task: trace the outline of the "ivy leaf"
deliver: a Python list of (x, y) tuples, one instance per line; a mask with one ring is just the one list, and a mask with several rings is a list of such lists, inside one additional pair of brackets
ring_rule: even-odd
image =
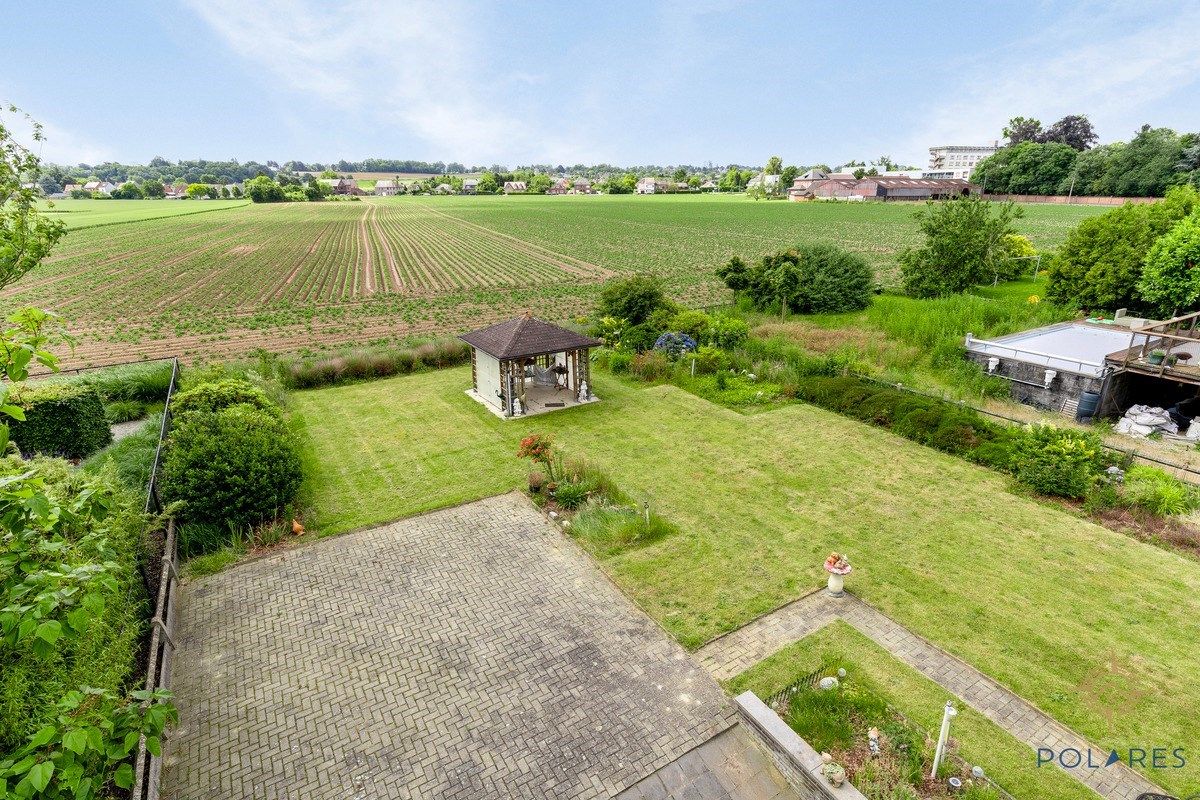
[(88, 743), (87, 740), (88, 736), (86, 731), (82, 729), (77, 729), (67, 732), (63, 737), (62, 742), (64, 748), (78, 754), (83, 754), (87, 748)]
[(116, 786), (123, 789), (131, 789), (133, 782), (133, 771), (132, 766), (128, 763), (122, 763), (115, 773), (113, 779)]
[(35, 766), (27, 773), (26, 778), (37, 793), (43, 792), (48, 784), (54, 772), (54, 762), (46, 761), (40, 763)]

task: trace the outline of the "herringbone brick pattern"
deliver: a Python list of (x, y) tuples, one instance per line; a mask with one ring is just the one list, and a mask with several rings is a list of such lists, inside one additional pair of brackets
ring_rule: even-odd
[[(844, 620), (886, 650), (939, 685), (1034, 749), (1045, 747), (1060, 751), (1070, 747), (1085, 754), (1090, 747), (1095, 755), (1093, 763), (1103, 763), (1109, 751), (1096, 746), (985, 675), (902, 626), (867, 603), (849, 594), (837, 598), (818, 590), (703, 646), (695, 655), (718, 680), (726, 680), (837, 619)], [(1132, 800), (1142, 793), (1161, 791), (1151, 781), (1120, 763), (1107, 767), (1089, 767), (1085, 759), (1080, 766), (1065, 770), (1108, 800)]]
[(194, 582), (183, 590), (174, 682), (182, 722), (169, 739), (164, 779), (167, 797), (182, 800), (217, 798), (583, 798), (610, 797), (730, 727), (732, 708), (712, 678), (601, 576), (591, 562), (523, 500), (511, 494), (323, 541)]

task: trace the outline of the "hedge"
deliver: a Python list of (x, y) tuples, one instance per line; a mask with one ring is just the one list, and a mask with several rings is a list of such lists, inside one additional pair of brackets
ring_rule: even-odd
[(55, 384), (33, 385), (25, 384), (15, 388), (9, 395), (10, 401), (24, 409), (25, 421), (12, 420), (9, 424), (11, 436), (24, 455), (42, 454), (76, 459), (84, 458), (101, 449), (113, 440), (101, 397), (94, 387), (80, 384)]

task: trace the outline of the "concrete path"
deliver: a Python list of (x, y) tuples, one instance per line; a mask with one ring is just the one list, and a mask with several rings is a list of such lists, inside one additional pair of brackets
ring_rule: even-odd
[[(602, 798), (619, 793), (715, 741), (718, 748), (735, 721), (731, 704), (708, 672), (605, 579), (589, 558), (518, 495), (506, 495), (315, 543), (189, 583), (182, 590), (173, 686), (182, 721), (167, 740), (163, 796), (177, 800), (216, 798), (348, 798)], [(718, 783), (699, 785), (687, 798), (757, 800), (792, 796), (747, 785), (732, 792)], [(773, 769), (760, 759), (738, 767), (750, 775)]]
[[(1057, 752), (1067, 748), (1093, 752), (1094, 763), (1103, 764), (1110, 751), (1094, 745), (988, 677), (900, 625), (870, 605), (850, 594), (837, 599), (820, 589), (705, 645), (695, 654), (717, 680), (728, 680), (788, 645), (794, 643), (837, 619), (844, 620), (884, 649), (942, 687), (1034, 749), (1048, 746)], [(1065, 771), (1109, 800), (1135, 800), (1140, 794), (1163, 791), (1135, 771), (1119, 763), (1109, 767), (1088, 767), (1086, 759), (1081, 766)]]

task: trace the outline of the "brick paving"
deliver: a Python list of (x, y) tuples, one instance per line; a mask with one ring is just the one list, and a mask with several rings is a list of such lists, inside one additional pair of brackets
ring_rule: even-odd
[[(521, 498), (512, 494), (314, 543), (186, 584), (182, 591), (173, 684), (182, 722), (169, 736), (164, 767), (164, 796), (176, 800), (219, 798), (594, 798), (611, 796), (676, 763), (690, 764), (694, 753), (719, 752), (725, 775), (745, 734), (731, 732), (733, 708), (710, 675), (608, 582), (588, 559)], [(687, 798), (764, 800), (781, 795), (746, 785), (732, 791), (719, 783), (697, 784)], [(769, 772), (747, 752), (739, 769), (757, 780)]]
[[(705, 645), (695, 654), (718, 681), (730, 679), (781, 649), (805, 637), (837, 619), (844, 620), (893, 655), (957, 697), (1032, 748), (1049, 747), (1059, 751), (1072, 747), (1085, 754), (1090, 747), (1096, 760), (1103, 763), (1109, 751), (1089, 743), (1085, 738), (1059, 723), (1016, 694), (892, 620), (872, 606), (848, 593), (838, 599), (821, 590), (803, 597), (732, 632)], [(1119, 763), (1109, 767), (1088, 767), (1085, 759), (1083, 766), (1064, 770), (1109, 800), (1134, 800), (1139, 794), (1163, 791), (1135, 771)]]

